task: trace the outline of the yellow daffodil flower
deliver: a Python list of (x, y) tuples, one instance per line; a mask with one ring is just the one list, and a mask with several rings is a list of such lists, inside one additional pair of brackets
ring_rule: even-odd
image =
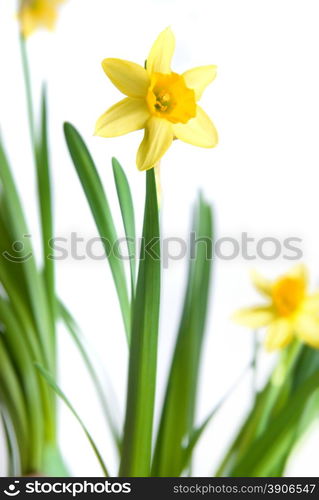
[(213, 148), (218, 142), (216, 129), (207, 115), (197, 103), (201, 97), (207, 85), (213, 81), (216, 75), (216, 65), (198, 67), (180, 74), (171, 71), (171, 61), (175, 46), (175, 40), (171, 29), (167, 28), (159, 36), (155, 42), (148, 56), (145, 69), (139, 65), (128, 61), (117, 59), (105, 59), (102, 64), (104, 71), (114, 85), (127, 97), (113, 106), (101, 116), (97, 122), (95, 134), (104, 137), (112, 137), (119, 136), (141, 129), (145, 129), (144, 137), (137, 154), (137, 165), (139, 170), (146, 170), (155, 166), (168, 149), (175, 138), (194, 145), (206, 148)]
[(270, 351), (283, 348), (291, 342), (295, 337), (315, 348), (319, 348), (319, 293), (311, 294), (307, 294), (308, 282), (307, 270), (303, 264), (295, 267), (288, 273), (280, 277), (276, 280), (272, 282), (263, 278), (258, 273), (253, 273), (252, 279), (255, 287), (268, 301), (266, 305), (249, 308), (238, 311), (233, 318), (236, 322), (254, 329), (267, 326), (267, 332), (265, 346)]
[(28, 37), (36, 30), (43, 27), (50, 30), (54, 29), (57, 17), (57, 7), (66, 0), (20, 0), (20, 6), (18, 16), (20, 22), (21, 32), (24, 37)]

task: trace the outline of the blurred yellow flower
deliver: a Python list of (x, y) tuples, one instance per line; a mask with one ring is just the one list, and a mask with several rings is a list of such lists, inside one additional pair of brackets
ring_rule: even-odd
[(236, 313), (233, 318), (236, 322), (255, 329), (256, 328), (267, 326), (267, 332), (265, 346), (269, 351), (282, 348), (289, 344), (295, 337), (315, 348), (319, 348), (319, 293), (311, 294), (307, 294), (308, 282), (307, 269), (302, 265), (298, 265), (285, 275), (272, 282), (263, 278), (258, 273), (253, 273), (252, 280), (255, 287), (268, 301), (267, 305), (254, 307), (241, 310)]
[(20, 0), (20, 6), (18, 16), (20, 23), (21, 32), (24, 37), (30, 36), (33, 32), (39, 28), (45, 28), (51, 30), (54, 28), (57, 17), (57, 6), (66, 0)]
[(146, 69), (139, 65), (128, 61), (117, 59), (105, 59), (102, 64), (105, 73), (116, 87), (127, 97), (113, 106), (97, 120), (95, 134), (104, 137), (114, 137), (145, 128), (144, 138), (137, 153), (137, 165), (140, 170), (146, 170), (155, 166), (170, 146), (175, 138), (194, 145), (206, 148), (213, 148), (217, 143), (218, 139), (216, 129), (207, 115), (197, 103), (207, 85), (213, 81), (216, 75), (216, 66), (212, 65), (194, 68), (180, 75), (171, 71), (171, 61), (175, 47), (175, 40), (171, 29), (167, 28), (158, 37), (151, 50), (146, 63)]

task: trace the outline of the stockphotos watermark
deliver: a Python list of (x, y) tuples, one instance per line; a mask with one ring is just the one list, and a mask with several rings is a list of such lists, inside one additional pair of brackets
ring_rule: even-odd
[[(228, 261), (239, 259), (250, 261), (258, 260), (272, 261), (278, 259), (282, 259), (294, 261), (303, 258), (302, 239), (296, 236), (290, 236), (282, 239), (269, 235), (257, 238), (246, 232), (241, 233), (238, 237), (224, 236), (213, 241), (208, 238), (198, 238), (195, 232), (191, 232), (188, 240), (174, 236), (153, 239), (146, 242), (143, 238), (135, 239), (123, 237), (111, 242), (106, 238), (95, 237), (85, 238), (76, 232), (71, 232), (69, 236), (55, 237), (48, 242), (48, 251), (46, 258), (58, 261), (64, 261), (70, 259), (77, 261), (89, 260), (98, 261), (104, 260), (111, 256), (123, 261), (129, 261), (136, 258), (143, 260), (147, 257), (157, 260), (161, 258), (165, 269), (169, 267), (171, 262), (181, 260), (188, 256), (191, 260), (195, 259), (198, 251), (204, 251), (207, 259), (218, 259)], [(32, 236), (28, 234), (23, 236), (20, 241), (15, 241), (10, 248), (3, 251), (2, 255), (5, 259), (18, 264), (28, 261), (32, 256), (30, 241)]]
[(37, 480), (25, 482), (22, 485), (20, 480), (13, 480), (2, 492), (8, 497), (14, 497), (19, 495), (22, 493), (23, 497), (27, 494), (33, 495), (36, 494), (48, 495), (55, 494), (62, 495), (60, 494), (70, 495), (73, 497), (84, 494), (129, 494), (132, 490), (130, 482), (121, 482), (105, 480), (106, 481), (94, 481), (84, 480), (80, 482), (75, 481), (69, 482), (67, 480), (59, 481), (50, 481)]

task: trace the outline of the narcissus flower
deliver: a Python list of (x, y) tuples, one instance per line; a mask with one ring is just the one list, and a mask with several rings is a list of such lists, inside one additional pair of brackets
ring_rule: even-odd
[(20, 22), (21, 32), (24, 37), (28, 37), (30, 35), (36, 30), (42, 27), (51, 30), (54, 28), (57, 17), (57, 7), (66, 0), (20, 0), (20, 6), (18, 16)]
[(236, 322), (254, 329), (267, 326), (267, 332), (265, 344), (268, 350), (273, 350), (283, 348), (291, 342), (295, 337), (315, 348), (319, 348), (319, 293), (308, 294), (307, 290), (308, 286), (308, 278), (305, 266), (300, 265), (295, 267), (288, 273), (280, 277), (276, 280), (272, 282), (263, 278), (258, 273), (253, 273), (252, 279), (255, 287), (268, 301), (266, 305), (249, 308), (238, 311), (233, 318)]
[(95, 134), (104, 137), (112, 137), (119, 136), (141, 129), (145, 129), (144, 137), (137, 154), (137, 165), (140, 170), (146, 170), (155, 166), (168, 149), (175, 138), (194, 145), (206, 148), (213, 148), (217, 143), (217, 133), (213, 124), (207, 115), (197, 103), (208, 84), (212, 82), (216, 75), (216, 65), (198, 67), (181, 74), (177, 74), (171, 70), (171, 61), (175, 46), (175, 40), (171, 29), (167, 28), (159, 36), (155, 42), (148, 56), (145, 69), (139, 65), (128, 61), (117, 59), (105, 59), (102, 64), (105, 73), (116, 87), (127, 97), (113, 106), (101, 116), (97, 122)]

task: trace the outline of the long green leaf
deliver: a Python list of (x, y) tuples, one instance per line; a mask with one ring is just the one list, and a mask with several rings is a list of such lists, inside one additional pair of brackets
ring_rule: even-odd
[(47, 102), (46, 91), (44, 87), (42, 97), (41, 122), (41, 132), (37, 149), (36, 161), (37, 173), (38, 196), (41, 220), (42, 236), (42, 241), (44, 277), (53, 326), (55, 321), (55, 306), (56, 308), (55, 291), (54, 260), (47, 257), (53, 252), (50, 246), (50, 242), (53, 237), (53, 217), (52, 194), (49, 161), (48, 141), (47, 122)]
[(6, 224), (3, 209), (5, 209), (4, 203), (1, 203), (0, 218), (0, 281), (9, 299), (21, 326), (25, 332), (25, 336), (32, 351), (36, 359), (44, 361), (43, 354), (39, 342), (32, 315), (32, 306), (29, 299), (28, 290), (25, 280), (25, 276), (21, 265), (13, 260), (12, 262), (9, 256), (12, 252), (12, 245), (15, 240), (13, 236), (9, 234), (9, 229)]
[(23, 242), (25, 251), (26, 259), (19, 264), (22, 266), (33, 315), (42, 349), (45, 357), (47, 366), (51, 366), (54, 371), (55, 357), (52, 348), (54, 340), (54, 336), (45, 289), (42, 279), (38, 272), (31, 243), (30, 238), (26, 237), (29, 233), (24, 216), (19, 197), (2, 144), (0, 143), (0, 178), (3, 188), (3, 196), (4, 196), (11, 229), (15, 240)]
[(153, 420), (156, 380), (157, 348), (160, 296), (160, 247), (158, 210), (154, 170), (150, 169), (146, 175), (146, 195), (143, 234), (144, 247), (141, 252), (136, 293), (133, 304), (131, 341), (129, 365), (127, 401), (120, 471), (120, 476), (134, 477), (139, 476), (150, 476), (152, 442)]
[(212, 215), (211, 208), (201, 198), (195, 211), (194, 232), (198, 240), (195, 260), (190, 260), (188, 281), (182, 316), (167, 385), (165, 398), (156, 445), (152, 470), (152, 476), (164, 476), (177, 477), (182, 473), (185, 462), (184, 456), (194, 425), (197, 387), (200, 365), (201, 352), (206, 321), (210, 283), (213, 238)]
[(126, 332), (128, 339), (130, 334), (130, 306), (126, 280), (123, 263), (120, 259), (114, 252), (114, 245), (118, 239), (111, 212), (100, 178), (92, 158), (82, 138), (74, 127), (70, 123), (65, 123), (64, 128), (65, 136), (69, 151), (89, 204), (99, 233), (105, 248), (115, 284), (119, 300)]
[[(28, 432), (29, 426), (29, 419), (23, 392), (12, 362), (4, 345), (2, 336), (0, 336), (0, 364), (1, 368), (0, 373), (0, 396), (1, 400), (10, 414), (10, 418), (14, 426), (15, 431), (19, 446), (21, 466), (22, 470), (26, 470), (27, 465), (29, 462), (29, 452), (31, 444), (29, 441), (29, 436)], [(25, 446), (20, 446), (22, 442)]]
[(9, 461), (8, 466), (8, 476), (17, 476), (21, 475), (21, 464), (19, 448), (17, 440), (13, 423), (10, 418), (7, 408), (5, 408), (0, 405), (0, 421), (2, 420), (6, 440), (8, 457)]
[[(24, 396), (29, 417), (28, 432), (31, 444), (29, 462), (30, 472), (40, 470), (42, 458), (43, 444), (45, 438), (44, 423), (48, 426), (52, 425), (52, 410), (51, 406), (45, 415), (45, 411), (48, 407), (43, 405), (39, 380), (33, 365), (34, 360), (30, 354), (24, 335), (14, 315), (8, 302), (0, 298), (0, 320), (5, 328), (5, 332), (3, 336), (3, 342), (17, 373)], [(45, 404), (50, 405), (49, 400)], [(54, 435), (54, 431), (51, 431), (51, 435)]]
[[(9, 302), (5, 309), (11, 331), (9, 339), (15, 339), (16, 346), (11, 355), (14, 359), (16, 353), (28, 353), (31, 376), (21, 379), (25, 383), (33, 377), (34, 369), (32, 362), (36, 360), (46, 365), (51, 365), (54, 370), (53, 327), (47, 304), (46, 292), (40, 274), (37, 270), (31, 243), (22, 240), (25, 246), (25, 253), (29, 255), (25, 262), (16, 258), (12, 249), (15, 241), (20, 238), (27, 230), (21, 205), (8, 164), (4, 160), (1, 166), (1, 179), (6, 179), (4, 184), (8, 189), (2, 192), (0, 201), (1, 205), (0, 224), (1, 233), (0, 280), (9, 298)], [(39, 379), (41, 397), (40, 396), (44, 411), (45, 432), (41, 439), (55, 440), (55, 410), (54, 403), (46, 385)], [(41, 412), (37, 412), (32, 420), (36, 432), (40, 433), (41, 425), (36, 424), (38, 413), (41, 418)], [(35, 457), (41, 453), (36, 451), (37, 441), (34, 437), (32, 446)], [(31, 413), (36, 406), (32, 400), (29, 405)], [(17, 217), (12, 221), (13, 213)], [(22, 366), (18, 361), (17, 368)], [(43, 310), (38, 306), (43, 305)], [(36, 390), (33, 395), (36, 397)]]
[(274, 457), (280, 457), (289, 442), (290, 443), (292, 433), (294, 432), (294, 427), (302, 415), (308, 398), (318, 389), (319, 381), (319, 369), (305, 381), (292, 396), (289, 401), (289, 405), (284, 407), (273, 421), (271, 426), (257, 439), (251, 443), (244, 458), (235, 467), (232, 473), (233, 477), (255, 477), (268, 476), (271, 472), (273, 467)]
[(69, 401), (66, 396), (59, 387), (58, 387), (50, 373), (37, 363), (34, 364), (38, 369), (49, 385), (54, 391), (62, 400), (66, 405), (80, 425), (85, 434), (88, 439), (93, 450), (105, 476), (108, 477), (109, 475), (107, 469), (100, 453), (91, 435), (87, 429), (85, 425)]
[(136, 235), (135, 226), (134, 207), (131, 193), (128, 181), (124, 171), (120, 164), (116, 158), (112, 158), (112, 163), (117, 192), (124, 226), (127, 241), (128, 255), (130, 261), (131, 283), (131, 296), (134, 297), (136, 266), (136, 246), (135, 241)]
[[(319, 390), (315, 390), (305, 403), (304, 408), (299, 420), (294, 425), (291, 432), (291, 439), (283, 450), (280, 460), (274, 465), (271, 471), (271, 475), (278, 477), (283, 475), (287, 462), (295, 447), (303, 436), (311, 426), (319, 414)], [(303, 345), (294, 367), (294, 369), (290, 376), (290, 389), (285, 403), (287, 411), (289, 411), (290, 399), (302, 384), (319, 369), (319, 351), (305, 345)], [(273, 421), (277, 419), (277, 414), (275, 411), (272, 416)]]
[[(8, 296), (8, 305), (6, 306), (7, 314), (9, 313), (14, 323), (12, 327), (13, 333), (9, 339), (16, 338), (16, 348), (17, 352), (28, 352), (32, 360), (36, 360), (42, 363), (46, 363), (41, 348), (30, 311), (30, 306), (26, 293), (24, 293), (23, 281), (21, 273), (15, 273), (16, 270), (21, 269), (20, 265), (0, 258), (0, 281)], [(41, 398), (44, 406), (45, 414), (45, 422), (48, 438), (51, 438), (54, 426), (53, 421), (55, 413), (54, 402), (48, 392), (47, 383), (46, 385), (41, 378), (40, 382)], [(2, 231), (0, 239), (2, 243), (4, 234)], [(10, 248), (9, 244), (6, 248)], [(34, 371), (33, 365), (31, 368)]]
[(23, 302), (26, 308), (30, 311), (32, 317), (32, 305), (29, 300), (28, 289), (23, 268), (23, 266), (19, 265), (24, 256), (24, 252), (15, 251), (15, 247), (16, 237), (12, 230), (10, 219), (4, 193), (0, 191), (0, 232), (1, 236), (0, 241), (0, 258), (1, 274), (5, 274), (6, 278), (2, 278), (0, 274), (0, 280), (6, 290), (6, 281), (9, 280), (11, 285), (15, 287), (15, 290), (19, 296), (19, 300)]
[[(273, 384), (273, 375), (264, 388), (257, 396), (255, 404), (238, 433), (234, 441), (230, 447), (216, 473), (217, 476), (231, 476), (238, 463), (243, 462), (252, 445), (260, 435), (267, 431), (267, 428), (271, 428), (279, 413), (284, 407), (289, 411), (290, 400), (293, 396), (298, 388), (319, 368), (319, 353), (315, 350), (296, 343), (287, 348), (285, 353), (283, 353), (277, 367), (277, 372), (281, 367), (284, 359), (286, 368), (286, 374), (281, 384)], [(294, 442), (299, 439), (311, 424), (316, 415), (313, 407), (309, 408), (307, 403), (304, 410), (303, 417), (303, 425), (299, 421), (294, 423), (294, 429), (291, 429), (291, 439), (287, 439), (284, 446), (281, 451), (282, 460), (277, 463), (274, 459), (272, 473), (276, 476), (281, 475), (284, 466), (294, 446)], [(271, 448), (274, 444), (270, 442), (269, 447)]]

